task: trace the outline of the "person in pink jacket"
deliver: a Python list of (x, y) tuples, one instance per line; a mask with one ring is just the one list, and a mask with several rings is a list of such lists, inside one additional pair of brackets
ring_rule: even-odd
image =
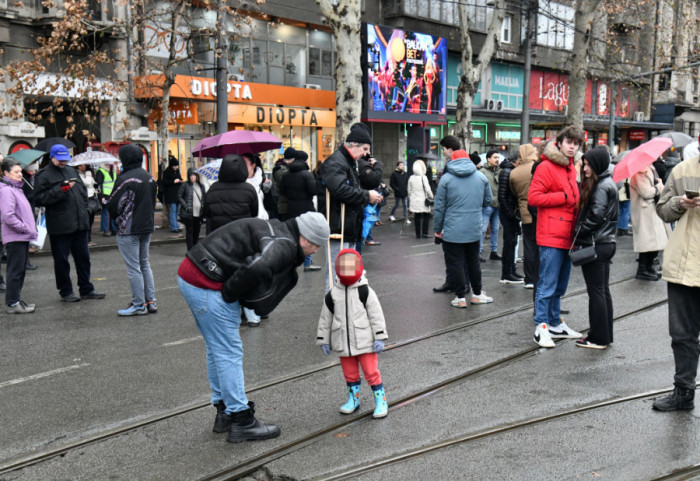
[(37, 238), (37, 231), (32, 209), (23, 192), (22, 168), (19, 162), (11, 159), (2, 160), (3, 177), (0, 181), (0, 220), (2, 235), (2, 240), (7, 253), (6, 289), (5, 296), (6, 307), (5, 311), (10, 314), (21, 314), (34, 312), (36, 304), (27, 304), (21, 298), (21, 291), (24, 283), (28, 254), (29, 242)]
[(533, 341), (542, 347), (551, 348), (555, 346), (553, 339), (580, 338), (581, 334), (570, 328), (561, 318), (560, 298), (566, 292), (571, 270), (571, 263), (568, 253), (574, 238), (574, 228), (578, 214), (579, 190), (576, 180), (577, 174), (574, 164), (574, 157), (584, 139), (584, 134), (581, 129), (573, 126), (568, 126), (558, 133), (556, 140), (545, 146), (540, 162), (534, 171), (528, 194), (528, 205), (537, 208), (536, 237), (540, 260), (539, 277), (536, 288), (534, 318), (536, 328)]

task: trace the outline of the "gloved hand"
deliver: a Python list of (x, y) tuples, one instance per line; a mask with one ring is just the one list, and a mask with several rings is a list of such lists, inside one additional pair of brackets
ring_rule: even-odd
[(322, 344), (321, 347), (321, 349), (324, 355), (329, 355), (331, 350), (329, 344)]
[(375, 340), (373, 346), (373, 348), (374, 352), (379, 353), (381, 353), (384, 349), (384, 341), (380, 340)]

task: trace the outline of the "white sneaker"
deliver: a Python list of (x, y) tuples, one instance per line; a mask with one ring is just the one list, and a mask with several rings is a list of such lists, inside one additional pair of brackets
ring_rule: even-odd
[(452, 307), (467, 308), (468, 304), (465, 298), (461, 298), (455, 297), (451, 302)]
[(477, 296), (478, 295), (472, 295), (470, 302), (473, 304), (485, 304), (492, 303), (494, 299), (486, 295), (485, 291), (482, 290), (481, 294)]
[(396, 218), (392, 215), (390, 215), (389, 219), (391, 222), (395, 222), (396, 220)]
[(527, 289), (534, 289), (534, 287), (535, 287), (533, 283), (525, 283), (523, 287)]
[(406, 219), (406, 224), (409, 225), (411, 224), (411, 222), (407, 217)]
[(558, 326), (549, 326), (549, 333), (553, 339), (580, 339), (583, 335), (567, 326), (565, 322), (562, 321)]
[(542, 347), (549, 348), (554, 348), (555, 344), (550, 335), (547, 324), (544, 323), (537, 325), (533, 339), (535, 343)]

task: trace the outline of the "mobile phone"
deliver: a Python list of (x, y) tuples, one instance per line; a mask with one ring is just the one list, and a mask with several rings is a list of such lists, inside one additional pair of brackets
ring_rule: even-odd
[(687, 190), (686, 189), (685, 194), (688, 199), (693, 199), (699, 196), (700, 196), (700, 193), (697, 191)]

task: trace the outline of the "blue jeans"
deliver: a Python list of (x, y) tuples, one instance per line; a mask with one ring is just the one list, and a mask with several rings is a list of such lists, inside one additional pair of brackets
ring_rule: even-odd
[(171, 203), (169, 206), (169, 213), (170, 231), (173, 232), (177, 231), (179, 229), (178, 224), (178, 213), (179, 203)]
[(630, 209), (630, 201), (628, 200), (619, 202), (619, 214), (617, 226), (617, 229), (628, 230), (631, 212)]
[(101, 211), (100, 224), (100, 231), (104, 233), (111, 231), (116, 233), (116, 226), (113, 219), (110, 218), (107, 208), (103, 206)]
[(402, 205), (404, 218), (408, 217), (407, 216), (407, 197), (399, 197), (397, 196), (395, 201), (395, 205), (392, 210), (390, 216), (394, 216), (395, 212), (399, 206), (400, 202)]
[(303, 263), (303, 267), (309, 267), (312, 263), (312, 259), (311, 255), (306, 255)]
[(117, 245), (125, 263), (132, 296), (131, 302), (135, 306), (142, 306), (147, 301), (155, 301), (155, 292), (154, 281), (149, 259), (149, 249), (151, 234), (127, 235), (117, 235)]
[(192, 313), (195, 318), (196, 324), (205, 341), (208, 378), (212, 392), (211, 403), (215, 404), (223, 399), (227, 414), (248, 409), (248, 401), (245, 392), (243, 366), (243, 349), (239, 331), (241, 321), (240, 308), (239, 302), (225, 303), (219, 291), (198, 288), (186, 282), (178, 276), (178, 286)]
[(497, 253), (498, 249), (498, 235), (500, 223), (500, 219), (498, 209), (491, 206), (483, 207), (482, 214), (482, 230), (479, 248), (479, 253), (481, 254), (483, 250), (483, 241), (489, 225), (490, 223), (491, 227), (490, 244), (492, 253)]
[(566, 292), (570, 276), (571, 264), (567, 249), (562, 249), (540, 246), (539, 251), (540, 262), (539, 277), (536, 288), (535, 301), (535, 311), (534, 320), (535, 324), (545, 323), (553, 327), (561, 325), (560, 298)]

